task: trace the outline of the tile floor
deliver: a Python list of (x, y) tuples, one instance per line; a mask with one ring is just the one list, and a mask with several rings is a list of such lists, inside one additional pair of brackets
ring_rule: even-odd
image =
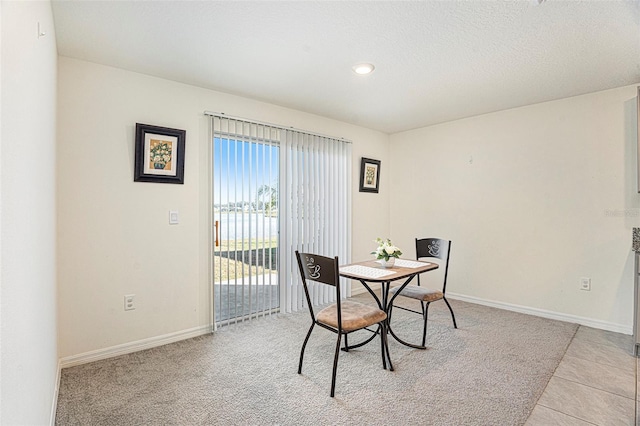
[(632, 336), (580, 326), (568, 349), (528, 420), (525, 426), (574, 425), (633, 425), (640, 426), (640, 417), (637, 412), (637, 406), (640, 399), (637, 388), (640, 384), (637, 373), (640, 359), (632, 355), (633, 341)]

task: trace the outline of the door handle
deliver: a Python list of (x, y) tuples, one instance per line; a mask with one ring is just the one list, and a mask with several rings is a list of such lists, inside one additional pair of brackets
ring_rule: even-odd
[(215, 246), (218, 247), (219, 245), (219, 221), (216, 220), (215, 223)]

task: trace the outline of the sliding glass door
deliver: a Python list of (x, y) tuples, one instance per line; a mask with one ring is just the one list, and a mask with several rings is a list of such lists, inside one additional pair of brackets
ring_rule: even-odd
[[(220, 113), (208, 113), (211, 118), (212, 146), (213, 252), (213, 321), (219, 326), (277, 312), (292, 312), (306, 308), (306, 304), (294, 252), (298, 250), (328, 256), (339, 256), (341, 262), (349, 264), (351, 252), (351, 142), (286, 127), (225, 116)], [(313, 286), (311, 304), (320, 305), (335, 302), (335, 295), (318, 284)], [(346, 279), (342, 286), (344, 298), (350, 296), (350, 284)]]
[(275, 312), (279, 310), (278, 243), (279, 216), (278, 191), (279, 149), (277, 143), (267, 138), (256, 138), (242, 137), (241, 132), (218, 132), (213, 138), (213, 183), (214, 257), (213, 261), (214, 291), (214, 311), (216, 324), (221, 325)]

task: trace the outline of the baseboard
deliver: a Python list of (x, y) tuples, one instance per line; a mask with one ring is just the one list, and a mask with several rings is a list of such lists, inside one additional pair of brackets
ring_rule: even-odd
[[(361, 294), (367, 294), (368, 292), (364, 286), (363, 286), (359, 283), (352, 283), (351, 288), (351, 295), (353, 296)], [(380, 284), (376, 283), (371, 283), (370, 286), (373, 291), (376, 291), (380, 289)]]
[(352, 287), (351, 291), (351, 295), (353, 296), (361, 294), (367, 293), (366, 289), (363, 287), (354, 288)]
[(447, 298), (459, 300), (516, 312), (547, 318), (567, 322), (574, 323), (600, 329), (629, 335), (633, 334), (633, 327), (599, 320), (562, 313), (536, 308), (495, 301), (454, 293), (446, 292)]
[(144, 350), (187, 339), (210, 333), (212, 332), (212, 327), (207, 325), (154, 337), (102, 349), (62, 358), (60, 360), (60, 368), (66, 368), (126, 354)]
[(61, 375), (61, 369), (62, 369), (60, 360), (58, 360), (56, 377), (55, 382), (54, 392), (50, 417), (50, 425), (55, 426), (55, 422), (57, 409), (57, 404), (59, 392), (60, 383)]

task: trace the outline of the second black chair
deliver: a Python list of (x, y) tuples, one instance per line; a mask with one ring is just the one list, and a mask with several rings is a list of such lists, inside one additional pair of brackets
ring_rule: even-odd
[[(442, 291), (433, 290), (421, 285), (419, 274), (417, 280), (417, 285), (408, 285), (401, 291), (399, 295), (420, 301), (421, 307), (421, 312), (399, 306), (391, 305), (389, 313), (391, 317), (391, 311), (394, 307), (417, 313), (423, 315), (423, 332), (421, 345), (416, 345), (405, 342), (396, 336), (392, 329), (389, 330), (398, 341), (408, 346), (421, 349), (425, 349), (428, 315), (428, 310), (430, 303), (439, 300), (444, 300), (451, 314), (453, 322), (454, 328), (457, 328), (455, 316), (451, 306), (445, 296), (449, 264), (449, 258), (451, 246), (451, 241), (434, 238), (425, 238), (421, 239), (416, 239), (416, 256), (417, 260), (421, 260), (429, 258), (435, 258), (441, 260), (445, 267)], [(395, 294), (399, 287), (390, 289), (390, 293)]]
[[(356, 302), (341, 299), (338, 257), (332, 258), (306, 253), (295, 251), (296, 256), (311, 317), (312, 323), (302, 346), (299, 363), (298, 374), (302, 373), (302, 366), (305, 349), (315, 324), (337, 334), (337, 341), (335, 349), (330, 396), (334, 398), (338, 358), (342, 336), (378, 323), (380, 327), (378, 331), (381, 337), (381, 344), (383, 368), (386, 368), (386, 356), (388, 356), (388, 350), (385, 331), (387, 314), (383, 310)], [(323, 309), (315, 315), (308, 288), (307, 279), (332, 286), (336, 289), (336, 303)]]

